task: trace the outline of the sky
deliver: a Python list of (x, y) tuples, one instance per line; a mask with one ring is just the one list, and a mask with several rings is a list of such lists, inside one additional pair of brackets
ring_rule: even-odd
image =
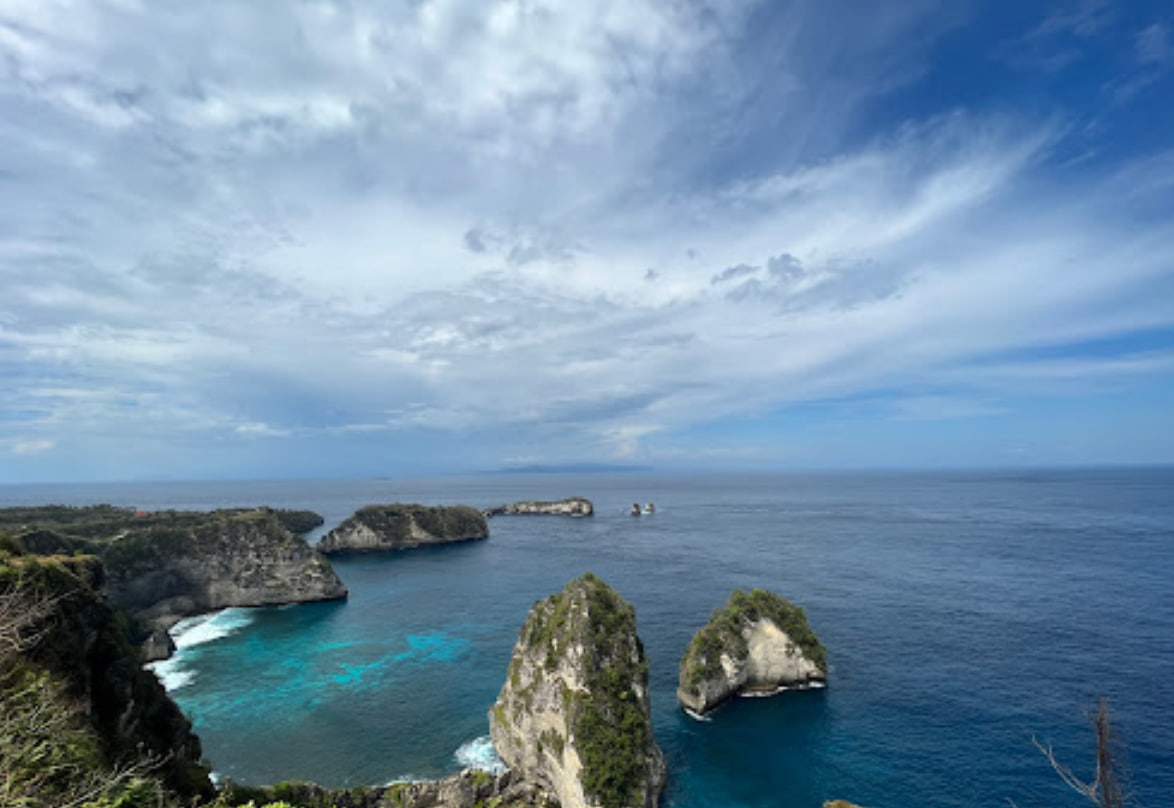
[(697, 470), (1059, 466), (1174, 463), (1174, 2), (1087, 0), (849, 2), (717, 0), (304, 0), (0, 0), (0, 482), (410, 475), (579, 464)]

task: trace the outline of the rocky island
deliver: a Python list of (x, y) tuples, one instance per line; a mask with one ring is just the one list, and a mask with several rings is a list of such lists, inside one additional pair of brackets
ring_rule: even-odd
[(500, 515), (561, 515), (575, 517), (593, 516), (594, 512), (594, 505), (590, 500), (580, 497), (572, 497), (561, 500), (555, 501), (522, 501), (506, 505), (502, 505), (487, 509), (482, 513), (489, 518)]
[(708, 624), (695, 634), (680, 664), (677, 698), (684, 708), (697, 715), (704, 714), (732, 696), (754, 692), (771, 693), (781, 689), (820, 686), (826, 681), (827, 667), (825, 650), (808, 624), (803, 610), (775, 594), (759, 589), (747, 593), (739, 589), (734, 591), (723, 608), (716, 610)]
[(149, 660), (164, 658), (174, 649), (165, 631), (181, 618), (224, 608), (271, 605), (347, 598), (348, 592), (326, 559), (286, 525), (308, 529), (322, 517), (307, 511), (281, 511), (265, 507), (204, 512), (178, 511), (144, 512), (104, 505), (86, 507), (49, 506), (0, 510), (0, 526), (22, 550), (37, 554), (90, 554), (103, 560), (106, 593), (113, 605), (129, 612), (145, 631), (144, 657)]
[(325, 535), (316, 546), (323, 554), (332, 554), (396, 550), (466, 541), (488, 539), (489, 531), (485, 516), (476, 509), (466, 505), (446, 506), (427, 506), (415, 504), (366, 505)]
[(653, 738), (649, 709), (648, 668), (631, 606), (590, 572), (532, 608), (513, 651), (506, 682), (490, 714), (491, 735), (495, 748), (511, 771), (551, 793), (563, 808), (655, 808), (667, 774), (664, 759)]

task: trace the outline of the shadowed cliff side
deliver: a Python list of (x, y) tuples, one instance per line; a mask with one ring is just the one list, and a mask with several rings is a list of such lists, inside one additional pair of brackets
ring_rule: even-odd
[(188, 722), (153, 675), (140, 667), (137, 650), (130, 640), (125, 616), (109, 605), (101, 590), (106, 571), (95, 557), (40, 557), (17, 554), (15, 542), (0, 548), (0, 767), (0, 803), (7, 805), (65, 805), (95, 802), (134, 791), (160, 799), (159, 783), (184, 802), (214, 794), (205, 769), (200, 764), (201, 747)]

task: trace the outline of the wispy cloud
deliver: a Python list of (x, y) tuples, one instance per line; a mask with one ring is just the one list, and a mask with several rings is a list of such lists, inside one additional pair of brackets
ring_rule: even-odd
[(10, 444), (9, 451), (15, 455), (33, 455), (47, 452), (53, 449), (55, 445), (54, 441), (46, 440), (27, 440), (25, 441), (17, 441)]
[[(798, 404), (896, 389), (910, 391), (890, 418), (958, 418), (1013, 411), (1016, 392), (1072, 394), (1061, 364), (1019, 354), (1174, 327), (1174, 225), (1154, 213), (1170, 187), (1164, 151), (1078, 172), (1051, 164), (1076, 128), (1063, 110), (930, 107), (889, 123), (868, 125), (881, 102), (927, 72), (935, 38), (958, 24), (957, 13), (928, 2), (867, 10), (869, 24), (845, 26), (835, 5), (607, 3), (576, 7), (429, 0), (423, 3), (207, 4), (179, 13), (155, 4), (11, 2), (0, 16), (0, 254), (0, 372), (7, 391), (0, 443), (78, 453), (149, 454), (177, 440), (216, 460), (281, 444), (312, 465), (334, 441), (403, 448), (401, 464), (432, 461), (413, 441), (445, 435), (461, 448), (443, 462), (476, 469), (506, 455), (553, 459), (747, 456), (706, 445), (690, 431), (714, 422), (767, 417)], [(1039, 41), (1092, 37), (1113, 19), (1108, 5), (1090, 4), (1045, 18), (1020, 36)], [(1072, 371), (1123, 384), (1170, 373), (1160, 356), (1122, 349), (1099, 370), (1073, 360)], [(1131, 42), (1136, 64), (1153, 70), (1169, 56), (1161, 25)]]

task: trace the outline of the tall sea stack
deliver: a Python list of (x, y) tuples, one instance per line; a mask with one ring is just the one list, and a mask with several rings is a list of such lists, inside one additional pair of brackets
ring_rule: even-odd
[(563, 808), (656, 808), (666, 775), (664, 758), (653, 737), (649, 708), (648, 667), (637, 632), (634, 608), (590, 572), (532, 608), (515, 645), (506, 682), (490, 714), (491, 737), (499, 754), (511, 771), (553, 793)]

